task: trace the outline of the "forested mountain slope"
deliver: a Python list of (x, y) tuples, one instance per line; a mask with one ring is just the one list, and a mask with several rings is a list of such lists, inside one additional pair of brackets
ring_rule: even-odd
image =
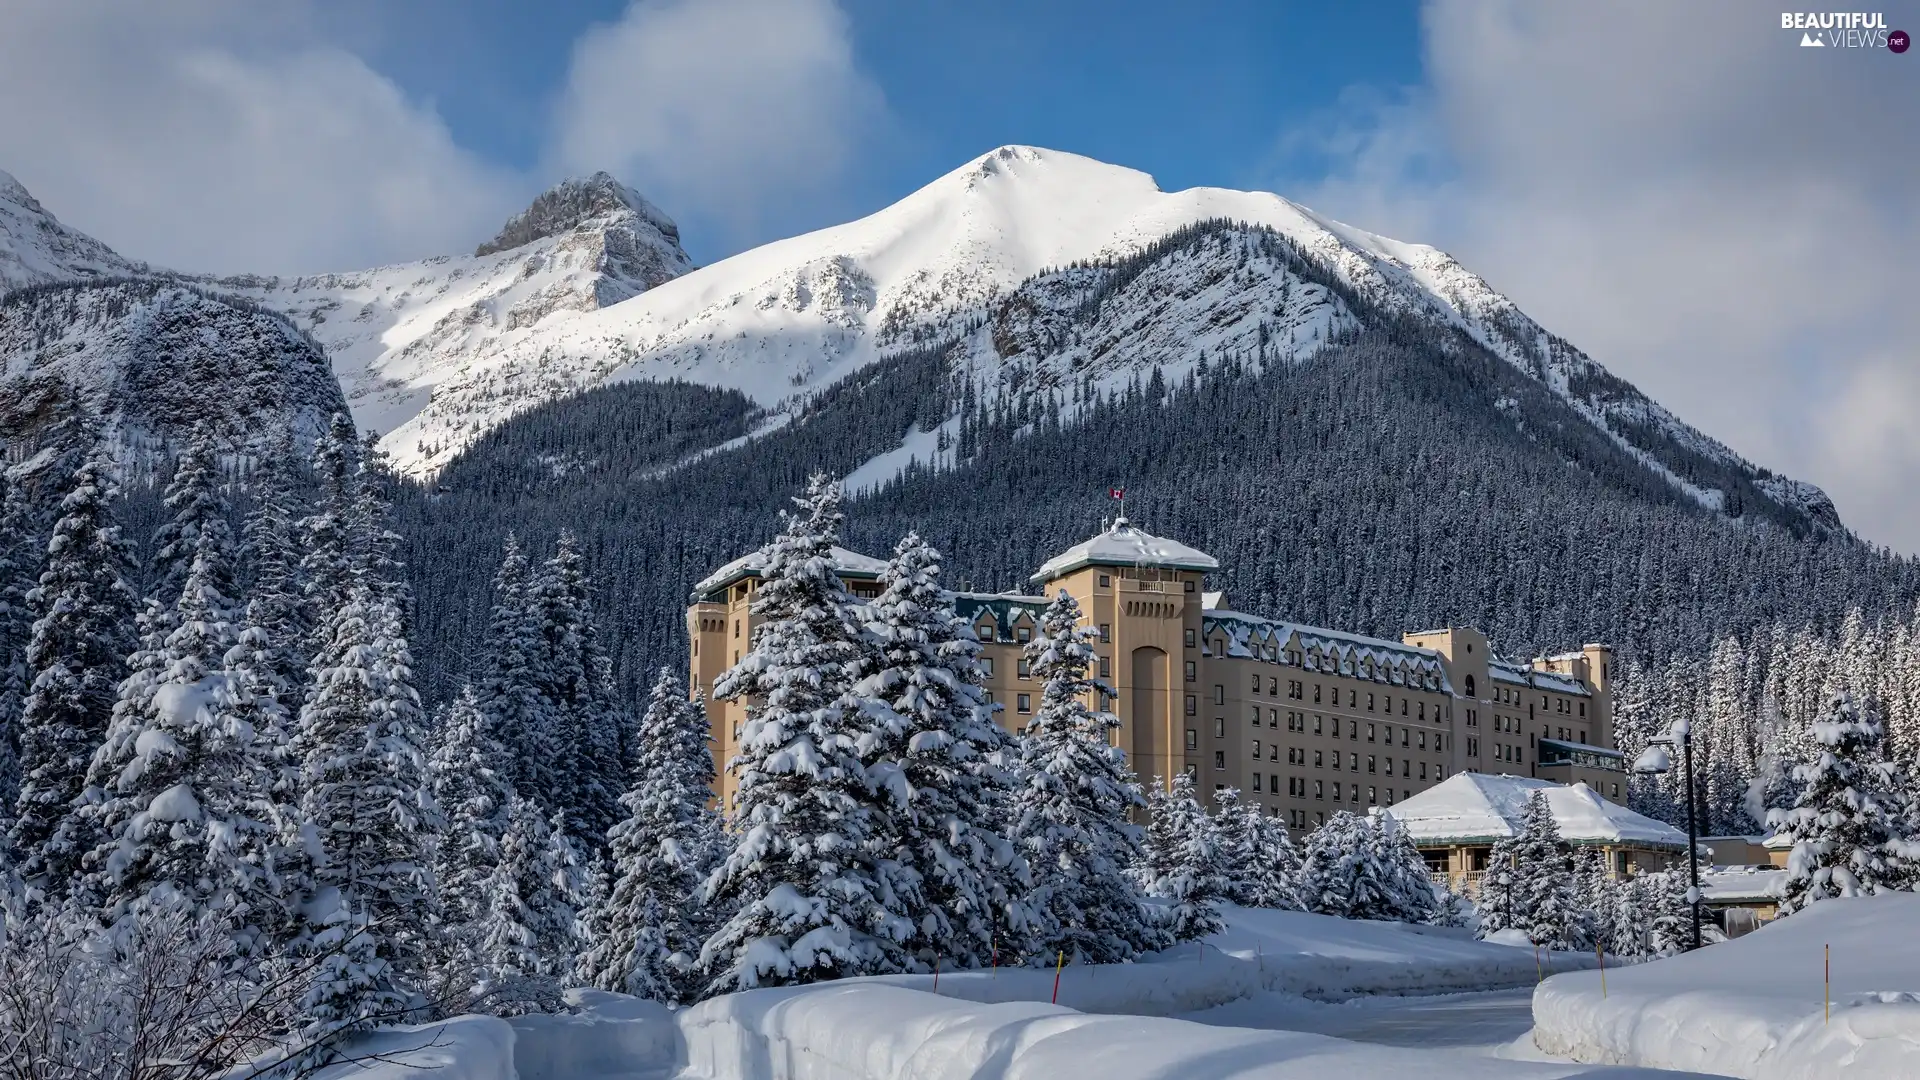
[[(426, 666), (450, 686), (483, 626), (485, 580), (471, 568), (491, 562), (509, 529), (539, 544), (563, 527), (578, 531), (604, 582), (603, 608), (628, 687), (681, 654), (683, 610), (692, 581), (770, 536), (777, 511), (813, 468), (849, 473), (912, 442), (940, 464), (876, 482), (849, 510), (850, 545), (878, 553), (911, 527), (947, 551), (952, 579), (974, 588), (1016, 589), (1044, 558), (1091, 533), (1112, 510), (1108, 488), (1126, 487), (1130, 517), (1218, 556), (1221, 585), (1237, 608), (1388, 636), (1452, 622), (1482, 625), (1510, 653), (1604, 639), (1642, 656), (1703, 650), (1716, 634), (1776, 620), (1835, 625), (1850, 602), (1876, 610), (1905, 608), (1920, 591), (1920, 568), (1859, 544), (1741, 468), (1698, 455), (1688, 483), (1726, 493), (1711, 508), (1597, 424), (1553, 385), (1489, 349), (1476, 334), (1373, 303), (1276, 232), (1219, 222), (1189, 228), (1133, 257), (1036, 275), (946, 342), (903, 350), (812, 396), (796, 417), (770, 430), (740, 394), (689, 386), (625, 383), (526, 412), (481, 438), (403, 509), (418, 593), (439, 598), (421, 613)], [(1242, 328), (1172, 377), (1153, 358), (1187, 356), (1139, 311), (1175, 312), (1203, 293), (1219, 327)], [(1325, 309), (1330, 333), (1306, 356), (1275, 347), (1295, 303)], [(617, 446), (602, 435), (611, 417), (649, 417)]]

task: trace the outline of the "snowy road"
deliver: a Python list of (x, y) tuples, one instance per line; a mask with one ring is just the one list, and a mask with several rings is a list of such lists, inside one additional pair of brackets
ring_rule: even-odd
[(1221, 1026), (1311, 1032), (1362, 1042), (1405, 1047), (1488, 1048), (1509, 1044), (1529, 1031), (1533, 1024), (1531, 1008), (1532, 987), (1488, 992), (1410, 997), (1374, 996), (1337, 1003), (1322, 1003), (1284, 994), (1263, 994), (1182, 1016), (1185, 1020)]

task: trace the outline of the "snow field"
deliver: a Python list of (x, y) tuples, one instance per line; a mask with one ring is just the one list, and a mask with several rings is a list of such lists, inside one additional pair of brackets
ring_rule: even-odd
[[(1826, 900), (1741, 938), (1659, 962), (1608, 971), (1605, 995), (1596, 972), (1558, 975), (1540, 986), (1534, 996), (1535, 1042), (1544, 1052), (1583, 1061), (1708, 1070), (1751, 1080), (1813, 1080), (1831, 1077), (1902, 1078), (1920, 1075), (1920, 919), (1920, 895), (1889, 895)], [(1828, 946), (1832, 955), (1831, 1020), (1826, 1015), (1824, 975)]]

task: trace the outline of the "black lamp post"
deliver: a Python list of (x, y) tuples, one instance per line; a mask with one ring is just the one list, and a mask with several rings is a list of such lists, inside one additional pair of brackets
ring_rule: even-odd
[(1644, 774), (1660, 774), (1672, 771), (1673, 761), (1666, 748), (1677, 744), (1682, 750), (1683, 780), (1686, 804), (1690, 879), (1691, 885), (1688, 896), (1692, 915), (1692, 950), (1702, 946), (1701, 894), (1697, 852), (1697, 830), (1694, 787), (1694, 771), (1691, 754), (1690, 723), (1683, 719), (1673, 723), (1668, 734), (1651, 738), (1648, 747), (1634, 762), (1634, 772)]

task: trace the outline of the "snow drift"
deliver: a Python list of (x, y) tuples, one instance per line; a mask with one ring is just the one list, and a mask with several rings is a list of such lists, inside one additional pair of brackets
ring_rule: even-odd
[[(1920, 915), (1920, 895), (1898, 895), (1828, 900), (1738, 939), (1674, 958), (1608, 972), (1604, 996), (1597, 973), (1564, 974), (1545, 981), (1534, 994), (1535, 1040), (1542, 1051), (1583, 1061), (1706, 1070), (1756, 1080), (1812, 1080), (1839, 1075), (1866, 1078), (1920, 1077)], [(1831, 1020), (1825, 1015), (1823, 976), (1828, 945), (1832, 951)]]

